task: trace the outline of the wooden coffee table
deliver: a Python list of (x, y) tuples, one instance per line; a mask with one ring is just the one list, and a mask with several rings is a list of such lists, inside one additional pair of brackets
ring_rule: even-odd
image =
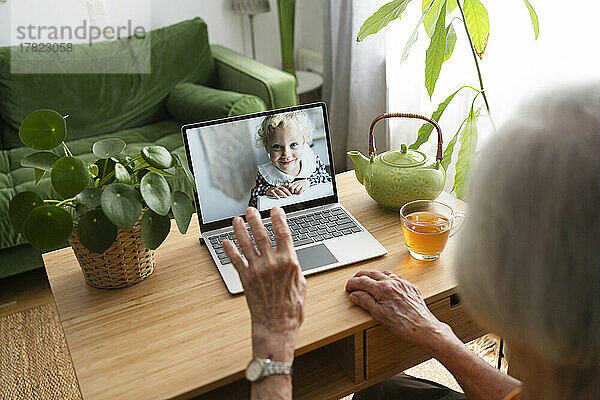
[[(72, 250), (68, 248), (44, 254), (45, 265), (81, 390), (84, 399), (157, 399), (172, 398), (235, 399), (248, 397), (249, 386), (243, 378), (246, 366), (252, 355), (250, 335), (250, 315), (243, 295), (233, 296), (228, 293), (205, 247), (198, 243), (199, 232), (197, 220), (193, 218), (188, 234), (180, 235), (174, 223), (170, 235), (156, 253), (156, 270), (148, 279), (130, 288), (113, 290), (98, 290), (86, 284)], [(428, 263), (415, 260), (409, 256), (402, 237), (398, 214), (375, 204), (351, 172), (337, 175), (341, 203), (390, 251), (386, 256), (308, 277), (305, 320), (299, 332), (296, 348), (294, 399), (335, 399), (378, 382), (426, 359), (426, 355), (417, 348), (399, 342), (373, 320), (370, 315), (348, 302), (345, 282), (361, 269), (389, 270), (405, 277), (419, 286), (433, 312), (442, 320), (450, 324), (463, 341), (471, 340), (486, 333), (470, 319), (454, 294), (455, 282), (451, 274), (456, 237), (450, 239), (448, 246), (439, 259)], [(465, 204), (444, 192), (439, 199), (463, 211)]]

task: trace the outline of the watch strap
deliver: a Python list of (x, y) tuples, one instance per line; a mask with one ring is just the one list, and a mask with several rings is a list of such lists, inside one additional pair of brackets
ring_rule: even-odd
[(265, 366), (262, 377), (273, 375), (292, 375), (293, 368), (291, 364), (285, 362), (273, 361), (269, 359), (263, 359)]

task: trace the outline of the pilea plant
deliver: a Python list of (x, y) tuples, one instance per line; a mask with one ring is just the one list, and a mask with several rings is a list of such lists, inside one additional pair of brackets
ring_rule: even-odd
[(9, 218), (14, 229), (23, 234), (32, 245), (41, 250), (53, 249), (64, 244), (72, 233), (75, 220), (77, 224), (77, 234), (80, 242), (92, 252), (103, 253), (114, 243), (119, 228), (130, 228), (141, 218), (141, 232), (142, 244), (149, 249), (156, 249), (168, 235), (170, 228), (170, 215), (174, 217), (181, 234), (186, 232), (195, 208), (189, 196), (183, 191), (171, 191), (167, 178), (175, 176), (186, 178), (193, 185), (191, 175), (178, 157), (162, 146), (152, 145), (142, 147), (139, 153), (126, 152), (126, 142), (119, 138), (106, 138), (95, 142), (92, 147), (93, 155), (98, 158), (90, 165), (81, 158), (74, 156), (65, 142), (67, 131), (65, 118), (55, 111), (43, 109), (32, 113), (23, 121), (19, 129), (19, 138), (28, 147), (38, 151), (28, 155), (21, 160), (21, 166), (32, 168), (35, 176), (35, 189), (45, 175), (49, 174), (52, 187), (59, 197), (54, 199), (44, 199), (33, 190), (20, 192), (12, 198), (9, 208)]
[[(469, 112), (446, 147), (443, 156), (442, 164), (446, 171), (451, 162), (456, 143), (460, 142), (453, 190), (459, 198), (464, 199), (466, 195), (467, 179), (473, 167), (478, 138), (477, 122), (481, 109), (484, 108), (493, 128), (496, 129), (484, 87), (478, 59), (482, 59), (488, 42), (489, 34), (489, 18), (487, 10), (480, 0), (422, 0), (422, 14), (402, 52), (401, 63), (408, 57), (412, 46), (418, 39), (418, 31), (422, 23), (430, 42), (426, 51), (425, 68), (425, 86), (428, 94), (431, 98), (443, 64), (452, 57), (457, 37), (454, 23), (461, 25), (466, 33), (478, 75), (479, 89), (469, 85), (464, 85), (447, 97), (438, 107), (431, 118), (438, 121), (449, 104), (458, 92), (464, 89), (471, 89), (474, 94)], [(396, 0), (387, 3), (366, 20), (359, 30), (357, 40), (362, 41), (369, 35), (376, 33), (393, 20), (399, 19), (411, 0)], [(434, 126), (427, 122), (419, 129), (416, 141), (408, 147), (416, 150), (428, 140)], [(536, 40), (539, 34), (539, 25), (536, 13), (528, 0), (523, 0), (530, 16)], [(483, 104), (478, 107), (476, 101), (481, 97)], [(447, 20), (451, 21), (446, 25)]]

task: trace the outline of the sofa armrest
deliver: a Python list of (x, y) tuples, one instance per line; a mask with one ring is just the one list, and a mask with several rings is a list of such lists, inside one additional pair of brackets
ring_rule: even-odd
[(167, 109), (174, 120), (184, 123), (190, 123), (232, 116), (248, 114), (267, 110), (266, 106), (262, 100), (256, 96), (211, 88), (204, 86), (191, 83), (184, 83), (176, 86), (171, 90), (167, 102)]
[(270, 109), (293, 106), (298, 104), (298, 98), (296, 90), (296, 80), (294, 76), (272, 67), (268, 66), (234, 51), (219, 45), (211, 45), (211, 49), (217, 71), (219, 88), (244, 93), (252, 94), (261, 98)]

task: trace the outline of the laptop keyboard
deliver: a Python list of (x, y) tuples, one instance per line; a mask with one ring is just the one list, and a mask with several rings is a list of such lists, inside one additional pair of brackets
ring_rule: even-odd
[[(325, 240), (361, 232), (362, 230), (348, 215), (342, 208), (333, 208), (288, 218), (287, 220), (295, 247), (318, 242)], [(231, 263), (226, 254), (222, 246), (222, 241), (226, 239), (230, 240), (239, 248), (237, 241), (233, 232), (216, 235), (208, 237), (207, 244), (212, 245), (222, 265)], [(272, 224), (266, 222), (265, 227), (268, 231), (272, 247), (275, 247), (275, 242)], [(255, 242), (249, 229), (248, 230), (251, 240)]]

